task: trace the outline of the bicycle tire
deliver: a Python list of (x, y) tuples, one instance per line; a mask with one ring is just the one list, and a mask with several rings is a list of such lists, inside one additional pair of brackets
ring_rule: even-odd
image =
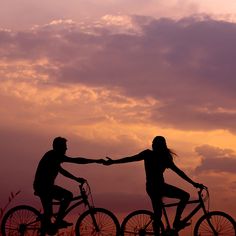
[[(76, 223), (75, 230), (76, 236), (90, 236), (94, 235), (99, 236), (118, 236), (120, 231), (120, 226), (119, 222), (114, 214), (108, 210), (103, 208), (94, 208), (84, 212), (78, 219)], [(97, 229), (93, 222), (92, 216), (96, 221), (97, 225)]]
[[(122, 236), (126, 236), (137, 235), (135, 236), (142, 235), (155, 235), (154, 233), (153, 224), (153, 220), (154, 216), (153, 212), (152, 212), (148, 210), (137, 210), (133, 212), (132, 212), (124, 218), (124, 219), (121, 225), (121, 234)], [(164, 226), (162, 222), (161, 225), (161, 232), (164, 232)]]
[[(233, 218), (229, 215), (224, 212), (218, 211), (212, 211), (201, 217), (197, 222), (194, 228), (194, 236), (212, 236), (216, 235), (227, 236), (236, 236), (236, 224)], [(208, 222), (209, 219), (211, 221), (210, 222), (214, 228), (216, 233), (214, 233), (210, 226)]]
[(26, 205), (21, 205), (14, 207), (7, 211), (3, 218), (1, 225), (1, 230), (2, 236), (10, 236), (8, 235), (15, 236), (40, 236), (41, 234), (41, 216), (40, 212), (33, 207)]

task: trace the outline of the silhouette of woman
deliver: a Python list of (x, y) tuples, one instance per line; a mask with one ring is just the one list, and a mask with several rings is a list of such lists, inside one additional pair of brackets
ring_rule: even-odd
[(144, 160), (144, 163), (146, 175), (146, 190), (151, 200), (154, 213), (155, 217), (154, 221), (154, 225), (155, 235), (159, 236), (160, 229), (160, 225), (162, 213), (162, 197), (176, 198), (180, 200), (176, 211), (176, 215), (173, 224), (173, 228), (180, 229), (186, 226), (186, 223), (181, 221), (181, 216), (184, 209), (189, 199), (190, 195), (183, 190), (174, 186), (165, 183), (163, 175), (164, 171), (169, 168), (176, 173), (182, 178), (197, 188), (201, 188), (203, 185), (195, 182), (189, 178), (186, 174), (175, 165), (173, 161), (173, 155), (177, 155), (167, 147), (166, 141), (163, 136), (157, 136), (153, 139), (152, 146), (152, 150), (148, 149), (143, 151), (136, 155), (122, 158), (115, 160), (108, 157), (108, 160), (103, 164), (107, 165), (125, 163), (139, 161)]

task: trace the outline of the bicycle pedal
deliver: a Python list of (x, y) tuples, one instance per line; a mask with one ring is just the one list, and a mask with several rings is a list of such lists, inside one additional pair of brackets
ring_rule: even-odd
[(73, 225), (73, 223), (65, 222), (67, 221), (62, 221), (61, 223), (57, 224), (56, 224), (58, 229), (65, 228), (69, 227)]
[(60, 225), (56, 227), (59, 229), (64, 229), (70, 227), (68, 226), (60, 226)]
[(170, 229), (166, 231), (164, 235), (167, 236), (178, 236), (179, 235), (177, 231), (174, 229)]
[(191, 225), (191, 222), (187, 222), (183, 224), (181, 228), (181, 229), (185, 229), (183, 228), (187, 227)]
[(182, 222), (179, 224), (175, 227), (174, 226), (174, 230), (178, 232), (179, 231), (185, 228), (186, 227), (190, 226), (191, 224), (191, 222)]
[(52, 226), (47, 227), (46, 231), (48, 235), (54, 235), (58, 232), (58, 228), (54, 225), (50, 225)]

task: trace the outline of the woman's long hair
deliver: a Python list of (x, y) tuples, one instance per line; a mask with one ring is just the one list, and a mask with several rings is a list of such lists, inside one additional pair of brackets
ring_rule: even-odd
[(177, 154), (173, 151), (167, 147), (166, 139), (162, 136), (157, 136), (153, 139), (152, 146), (153, 150), (155, 151), (164, 153), (166, 157), (171, 159), (172, 160), (173, 160), (173, 156), (177, 156)]

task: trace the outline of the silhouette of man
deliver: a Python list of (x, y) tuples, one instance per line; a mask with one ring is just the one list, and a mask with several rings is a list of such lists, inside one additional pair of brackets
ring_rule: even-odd
[(33, 185), (35, 192), (35, 194), (39, 196), (44, 210), (44, 220), (43, 222), (46, 228), (51, 226), (52, 208), (52, 200), (55, 199), (60, 201), (60, 206), (57, 218), (55, 224), (57, 227), (62, 228), (72, 225), (72, 223), (67, 222), (63, 220), (63, 215), (65, 211), (69, 205), (74, 195), (69, 191), (65, 189), (54, 184), (55, 179), (59, 173), (73, 180), (83, 183), (85, 179), (76, 177), (61, 167), (61, 164), (65, 162), (70, 163), (82, 164), (95, 163), (101, 163), (104, 161), (101, 159), (89, 159), (80, 157), (74, 158), (69, 157), (65, 155), (67, 148), (67, 139), (60, 137), (56, 137), (53, 141), (53, 149), (45, 153), (39, 163), (37, 168)]
[(184, 227), (189, 224), (186, 222), (181, 222), (181, 216), (183, 211), (189, 199), (190, 195), (183, 190), (174, 186), (165, 183), (163, 175), (164, 171), (169, 168), (176, 173), (182, 178), (193, 185), (194, 187), (199, 188), (203, 187), (203, 185), (195, 182), (189, 178), (186, 174), (175, 165), (173, 161), (173, 155), (177, 155), (167, 147), (166, 141), (164, 137), (160, 136), (156, 136), (153, 140), (152, 145), (152, 150), (148, 149), (143, 151), (136, 155), (122, 158), (121, 159), (113, 160), (109, 157), (105, 164), (105, 165), (125, 163), (144, 160), (144, 164), (146, 176), (146, 190), (151, 200), (154, 212), (154, 227), (155, 235), (158, 236), (160, 235), (160, 228), (162, 212), (162, 197), (176, 198), (180, 200), (176, 211), (176, 215), (173, 223), (173, 227), (178, 230)]

